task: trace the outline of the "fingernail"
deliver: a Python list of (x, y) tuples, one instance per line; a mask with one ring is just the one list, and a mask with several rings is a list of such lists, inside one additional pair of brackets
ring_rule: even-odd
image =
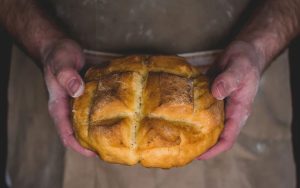
[(81, 94), (82, 86), (81, 82), (77, 79), (74, 79), (70, 81), (68, 85), (68, 89), (72, 97), (77, 97)]
[(223, 82), (219, 82), (216, 87), (217, 93), (218, 96), (215, 97), (219, 100), (223, 100), (224, 98), (223, 94), (222, 96), (222, 91), (223, 93), (225, 89), (224, 84)]

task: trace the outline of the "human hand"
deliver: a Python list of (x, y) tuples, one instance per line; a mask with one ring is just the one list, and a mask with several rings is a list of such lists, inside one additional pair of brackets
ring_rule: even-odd
[(245, 42), (237, 41), (229, 45), (220, 58), (217, 63), (217, 69), (221, 72), (215, 79), (212, 84), (211, 91), (214, 97), (220, 100), (225, 99), (225, 124), (224, 129), (216, 145), (203, 154), (197, 159), (201, 160), (206, 160), (212, 158), (221, 153), (230, 149), (234, 144), (240, 132), (251, 112), (252, 104), (258, 89), (260, 77), (264, 63), (263, 56), (254, 46)]
[(75, 138), (70, 119), (70, 110), (69, 101), (70, 97), (76, 97), (80, 96), (83, 92), (84, 88), (84, 83), (77, 71), (79, 71), (83, 66), (85, 62), (84, 57), (82, 50), (79, 45), (75, 42), (69, 39), (64, 39), (56, 42), (45, 50), (43, 61), (44, 65), (44, 75), (49, 94), (49, 100), (48, 107), (50, 115), (54, 121), (59, 134), (64, 146), (69, 147), (78, 152), (86, 156), (92, 157), (96, 155), (95, 153), (89, 150), (84, 148), (79, 144)]

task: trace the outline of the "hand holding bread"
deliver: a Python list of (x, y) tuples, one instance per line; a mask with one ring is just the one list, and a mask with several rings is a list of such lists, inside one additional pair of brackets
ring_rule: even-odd
[(224, 125), (224, 105), (222, 100), (216, 100), (210, 92), (209, 79), (201, 73), (201, 70), (188, 64), (184, 58), (173, 56), (131, 56), (112, 60), (107, 66), (90, 68), (85, 75), (85, 93), (73, 101), (73, 122), (75, 134), (81, 145), (93, 151), (97, 152), (102, 159), (109, 162), (131, 165), (139, 162), (146, 167), (170, 168), (185, 165), (210, 148), (216, 143)]

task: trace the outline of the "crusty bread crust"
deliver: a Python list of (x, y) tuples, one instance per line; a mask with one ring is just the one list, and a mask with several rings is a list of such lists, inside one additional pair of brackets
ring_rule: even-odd
[(73, 124), (76, 137), (82, 146), (97, 152), (102, 159), (109, 162), (129, 165), (133, 165), (139, 162), (146, 167), (171, 168), (185, 165), (214, 145), (218, 139), (224, 125), (224, 102), (216, 100), (211, 94), (209, 88), (209, 79), (201, 73), (201, 70), (188, 64), (184, 58), (173, 56), (129, 56), (113, 60), (106, 67), (93, 67), (88, 70), (85, 76), (86, 87), (83, 95), (73, 101)]

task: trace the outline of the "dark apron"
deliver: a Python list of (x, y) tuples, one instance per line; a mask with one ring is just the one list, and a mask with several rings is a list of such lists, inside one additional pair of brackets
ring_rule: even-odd
[(130, 53), (135, 52), (148, 53), (179, 53), (208, 50), (223, 47), (228, 40), (230, 35), (237, 27), (237, 23), (242, 14), (247, 7), (249, 0), (150, 0), (116, 0), (112, 1), (106, 0), (49, 0), (52, 4), (58, 18), (68, 29), (71, 35), (81, 43), (84, 48), (100, 51)]
[[(238, 141), (231, 150), (209, 161), (195, 161), (185, 167), (170, 170), (150, 169), (143, 168), (138, 165), (132, 167), (108, 164), (96, 158), (86, 158), (70, 150), (64, 150), (60, 143), (53, 124), (47, 113), (47, 96), (41, 73), (24, 54), (15, 48), (13, 54), (10, 80), (9, 101), (9, 140), (8, 173), (13, 187), (20, 188), (34, 187), (95, 188), (101, 187), (115, 188), (120, 187), (124, 188), (139, 187), (145, 188), (164, 187), (200, 187), (223, 188), (262, 188), (269, 187), (276, 188), (295, 187), (295, 172), (292, 154), (290, 128), (291, 114), (288, 61), (286, 54), (281, 55), (264, 74), (254, 105), (253, 113), (239, 137)], [(82, 44), (83, 48), (98, 51), (126, 53), (182, 53), (223, 48), (236, 28), (238, 19), (246, 8), (248, 1), (236, 0), (221, 1), (217, 0), (154, 0), (150, 1), (142, 0), (110, 1), (106, 0), (51, 0), (59, 20), (66, 26), (70, 34)]]

